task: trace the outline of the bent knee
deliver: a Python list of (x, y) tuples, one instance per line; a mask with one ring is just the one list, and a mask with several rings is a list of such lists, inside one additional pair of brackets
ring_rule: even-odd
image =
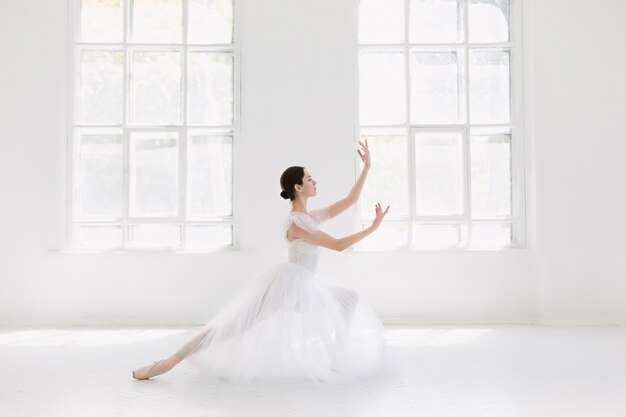
[(349, 305), (355, 305), (358, 301), (360, 297), (359, 293), (351, 288), (341, 287), (332, 287), (331, 289), (336, 297), (339, 299), (342, 304)]
[(354, 290), (350, 289), (348, 289), (347, 293), (347, 297), (355, 303), (358, 302), (358, 301), (360, 297), (358, 292)]

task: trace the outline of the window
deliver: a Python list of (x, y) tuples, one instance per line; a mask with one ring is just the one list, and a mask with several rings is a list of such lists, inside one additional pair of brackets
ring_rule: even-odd
[(372, 223), (376, 201), (392, 206), (380, 229), (359, 246), (364, 249), (391, 249), (395, 248), (440, 249), (523, 247), (524, 215), (523, 206), (523, 160), (521, 98), (521, 52), (518, 2), (506, 0), (360, 0), (358, 44), (359, 139), (367, 139), (373, 154), (372, 167), (359, 209), (360, 224), (364, 227)]
[(69, 247), (77, 251), (99, 251), (164, 248), (178, 250), (203, 251), (233, 244), (233, 142), (237, 120), (238, 71), (233, 31), (233, 0), (71, 0), (73, 5), (72, 20), (75, 29), (72, 41), (74, 90), (72, 102), (71, 138), (70, 213)]

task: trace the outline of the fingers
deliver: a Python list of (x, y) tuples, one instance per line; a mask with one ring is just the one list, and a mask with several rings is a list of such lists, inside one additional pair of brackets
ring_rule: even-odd
[(359, 141), (360, 145), (361, 145), (361, 149), (358, 149), (357, 152), (362, 161), (362, 162), (367, 163), (369, 160), (369, 151), (367, 147), (363, 143)]
[(376, 215), (383, 215), (383, 216), (387, 214), (389, 210), (390, 206), (389, 204), (383, 212), (382, 207), (380, 204), (380, 202), (378, 202), (375, 206)]

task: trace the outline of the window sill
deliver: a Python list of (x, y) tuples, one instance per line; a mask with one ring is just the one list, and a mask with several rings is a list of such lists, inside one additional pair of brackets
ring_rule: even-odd
[(133, 254), (207, 254), (238, 251), (240, 248), (230, 245), (228, 246), (218, 247), (210, 249), (177, 249), (165, 247), (161, 248), (127, 248), (121, 249), (91, 250), (72, 249), (56, 250), (51, 250), (50, 252), (62, 255), (102, 255)]
[(453, 253), (470, 252), (524, 252), (528, 250), (528, 247), (521, 245), (508, 245), (510, 246), (498, 247), (460, 247), (438, 248), (428, 248), (405, 246), (390, 248), (362, 248), (356, 247), (349, 249), (351, 252), (362, 253), (396, 252), (405, 253), (422, 253), (445, 252)]

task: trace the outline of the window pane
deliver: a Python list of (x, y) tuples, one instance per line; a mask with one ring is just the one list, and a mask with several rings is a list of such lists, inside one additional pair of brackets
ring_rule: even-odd
[(218, 248), (232, 244), (232, 225), (189, 225), (187, 228), (187, 233), (186, 237), (187, 243), (186, 245), (187, 249), (200, 250), (206, 250)]
[[(72, 169), (73, 176), (71, 233), (73, 246), (80, 249), (141, 248), (185, 248), (203, 250), (233, 244), (233, 224), (218, 224), (233, 215), (233, 132), (235, 95), (234, 56), (234, 0), (79, 0), (74, 6), (76, 35), (74, 45), (76, 59)], [(222, 45), (213, 49), (206, 45)]]
[(509, 41), (509, 32), (510, 0), (469, 0), (468, 8), (469, 10), (469, 42), (505, 42)]
[(136, 225), (130, 225), (128, 229), (128, 243), (130, 247), (144, 247), (153, 248), (157, 247), (172, 248), (176, 248), (180, 247), (181, 235), (180, 225), (174, 224), (140, 224)]
[[(358, 249), (369, 250), (390, 250), (407, 245), (408, 239), (408, 233), (409, 227), (407, 223), (401, 223), (384, 221), (375, 232), (371, 234), (357, 244)], [(362, 223), (362, 229), (369, 227), (372, 223)]]
[(193, 124), (199, 124), (219, 126), (231, 125), (233, 121), (233, 56), (229, 53), (199, 52), (189, 53), (188, 66), (188, 123)]
[(80, 56), (80, 119), (81, 123), (118, 124), (123, 123), (123, 89), (124, 55), (123, 51), (99, 50), (82, 50)]
[(360, 83), (360, 108), (359, 113), (360, 123), (366, 125), (397, 124), (406, 122), (406, 95), (404, 57), (403, 53), (387, 52), (365, 52), (360, 55), (359, 71)]
[(132, 39), (134, 42), (155, 43), (178, 43), (182, 42), (182, 0), (131, 0), (132, 4), (131, 14), (132, 18)]
[(463, 87), (461, 83), (462, 63), (461, 51), (432, 51), (414, 52), (410, 54), (411, 86), (411, 122), (416, 123), (426, 124), (453, 123), (462, 123), (464, 119), (463, 103), (464, 103)]
[(78, 201), (78, 216), (83, 217), (107, 217), (119, 218), (122, 213), (122, 172), (123, 168), (122, 147), (122, 134), (84, 134), (80, 137), (79, 144)]
[(133, 53), (131, 73), (131, 119), (133, 123), (144, 124), (179, 124), (181, 119), (181, 65), (179, 52), (138, 51)]
[(216, 44), (228, 44), (232, 42), (233, 22), (233, 4), (232, 0), (215, 0), (211, 1), (201, 0), (189, 0), (188, 7), (188, 42), (193, 43)]
[(192, 217), (227, 216), (232, 214), (232, 138), (227, 136), (191, 135), (188, 144), (188, 172), (187, 176), (188, 188), (188, 199), (187, 203), (188, 215)]
[(391, 135), (363, 135), (361, 141), (367, 139), (370, 150), (373, 156), (370, 171), (363, 192), (361, 208), (361, 217), (365, 219), (373, 219), (375, 215), (375, 206), (379, 201), (384, 210), (387, 205), (391, 205), (386, 218), (397, 216), (408, 215), (409, 210), (408, 203), (408, 178), (407, 155), (407, 145), (406, 136), (390, 134)]
[(477, 50), (470, 50), (470, 114), (472, 123), (506, 123), (510, 121), (510, 82), (509, 51), (498, 49)]
[(463, 157), (462, 134), (458, 133), (418, 133), (415, 135), (416, 199), (417, 215), (461, 215), (464, 209), (463, 198), (464, 193), (463, 180)]
[(108, 250), (120, 247), (122, 243), (121, 227), (118, 225), (74, 225), (74, 238), (73, 240), (75, 249), (82, 250)]
[(359, 6), (359, 43), (371, 44), (398, 43), (404, 42), (405, 37), (404, 32), (404, 0), (361, 0)]
[(511, 145), (511, 136), (507, 134), (472, 136), (470, 148), (471, 152), (471, 179), (472, 201), (472, 214), (477, 217), (484, 216), (495, 216), (510, 215), (512, 206)]
[(178, 212), (178, 134), (174, 132), (132, 132), (131, 137), (130, 176), (130, 216), (176, 216)]
[(123, 42), (123, 0), (82, 0), (81, 5), (81, 32), (80, 37), (83, 42)]
[(497, 248), (509, 245), (513, 242), (513, 238), (512, 233), (513, 229), (511, 224), (474, 224), (472, 227), (472, 231), (471, 246), (474, 247)]
[(442, 225), (414, 224), (414, 246), (417, 248), (440, 249), (451, 248), (461, 246), (467, 242), (467, 225)]
[(410, 5), (410, 22), (409, 26), (411, 43), (440, 43), (461, 42), (463, 39), (462, 31), (461, 6), (460, 2), (456, 0), (411, 0)]

